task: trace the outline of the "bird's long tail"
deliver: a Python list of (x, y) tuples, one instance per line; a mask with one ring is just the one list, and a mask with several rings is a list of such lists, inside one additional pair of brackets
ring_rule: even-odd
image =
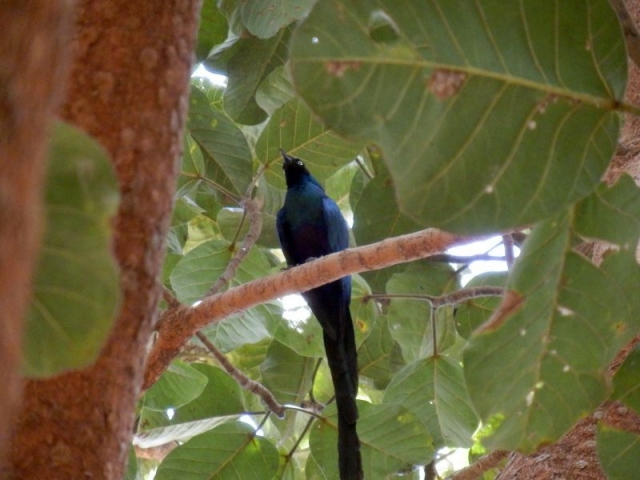
[(325, 334), (324, 343), (335, 392), (338, 414), (338, 447), (340, 480), (363, 480), (362, 461), (360, 451), (360, 443), (356, 429), (358, 414), (356, 399), (358, 384), (357, 358), (354, 328), (349, 311), (347, 306), (347, 317), (343, 323), (344, 331), (335, 340)]

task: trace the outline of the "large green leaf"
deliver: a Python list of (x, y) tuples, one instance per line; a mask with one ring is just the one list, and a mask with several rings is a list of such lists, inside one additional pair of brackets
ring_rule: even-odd
[[(276, 325), (282, 314), (282, 308), (278, 301), (272, 301), (227, 317), (223, 320), (207, 327), (203, 331), (216, 346), (225, 352), (247, 343), (256, 343), (270, 336), (271, 330), (275, 330)], [(229, 283), (230, 288), (256, 279), (266, 277), (271, 271), (269, 263), (263, 251), (257, 248), (252, 248), (243, 260)]]
[(346, 3), (339, 0), (319, 1), (292, 37), (291, 70), (295, 87), (311, 109), (336, 131), (356, 138), (372, 141), (383, 147), (401, 211), (419, 223), (465, 233), (493, 231), (544, 219), (594, 190), (613, 153), (620, 126), (619, 116), (614, 110), (624, 95), (626, 80), (626, 53), (620, 25), (607, 0), (547, 3), (539, 0), (455, 2), (441, 0), (427, 3), (417, 0), (359, 0)]
[(640, 436), (634, 433), (620, 430), (605, 426), (599, 425), (597, 433), (598, 455), (602, 468), (606, 474), (608, 480), (627, 480), (636, 478), (640, 469)]
[(212, 108), (206, 95), (194, 86), (191, 90), (190, 107), (187, 128), (189, 135), (193, 138), (204, 154), (204, 172), (200, 171), (198, 173), (219, 184), (239, 195), (243, 195), (252, 178), (251, 154), (246, 140), (241, 130), (223, 113)]
[(205, 63), (214, 72), (227, 75), (228, 79), (228, 85), (224, 94), (224, 109), (235, 121), (252, 126), (266, 120), (266, 112), (258, 106), (255, 97), (258, 88), (274, 69), (284, 64), (286, 59), (287, 45), (290, 35), (289, 28), (279, 30), (273, 37), (265, 40), (253, 37), (239, 38), (232, 38), (215, 49)]
[(225, 18), (216, 6), (213, 0), (203, 1), (200, 18), (200, 22), (195, 53), (198, 62), (206, 58), (214, 46), (221, 43), (226, 39), (227, 35), (228, 26)]
[(96, 358), (111, 327), (117, 306), (119, 294), (117, 269), (111, 254), (111, 218), (117, 204), (118, 193), (115, 178), (105, 151), (85, 134), (74, 128), (60, 123), (55, 129), (50, 155), (50, 165), (45, 188), (45, 209), (47, 225), (35, 274), (30, 312), (27, 319), (24, 343), (24, 370), (27, 375), (38, 377), (49, 376), (69, 369), (84, 367)]
[(362, 344), (358, 351), (358, 367), (361, 377), (366, 377), (374, 382), (375, 387), (381, 389), (385, 388), (393, 376), (395, 372), (405, 364), (402, 358), (402, 354), (398, 345), (394, 340), (389, 333), (387, 321), (386, 317), (378, 317), (365, 341)]
[[(473, 331), (489, 319), (500, 302), (500, 297), (494, 297), (485, 296), (481, 297), (473, 298), (458, 304), (454, 315), (457, 332), (464, 338), (469, 338)], [(490, 286), (504, 287), (507, 279), (507, 272), (486, 272), (472, 278), (465, 287), (470, 289), (475, 287)]]
[(231, 258), (232, 252), (231, 244), (222, 240), (213, 240), (204, 243), (189, 251), (177, 264), (171, 273), (170, 278), (171, 285), (177, 296), (181, 302), (189, 304), (201, 299), (225, 270)]
[(636, 345), (620, 367), (616, 372), (613, 381), (614, 389), (613, 398), (623, 403), (633, 409), (640, 414), (640, 345)]
[(134, 444), (147, 448), (178, 440), (183, 441), (209, 430), (221, 424), (237, 419), (245, 410), (242, 392), (236, 381), (220, 368), (205, 364), (191, 364), (190, 368), (205, 378), (207, 382), (200, 395), (187, 403), (173, 409), (171, 417), (164, 411), (149, 408), (146, 404), (150, 392), (146, 393), (144, 398), (145, 404), (141, 410), (138, 431), (134, 440)]
[(280, 29), (305, 16), (316, 0), (282, 0), (266, 2), (263, 0), (248, 0), (240, 2), (240, 11), (242, 22), (251, 33), (260, 38), (268, 38), (274, 35)]
[[(392, 297), (387, 316), (390, 335), (399, 344), (406, 362), (410, 363), (420, 358), (433, 355), (434, 349), (433, 329), (431, 320), (432, 310), (430, 303), (425, 300), (396, 298)], [(455, 288), (457, 279), (453, 268), (446, 264), (442, 265), (425, 262), (416, 262), (409, 265), (403, 273), (397, 273), (393, 275), (387, 284), (387, 294), (424, 296), (429, 295), (436, 296), (451, 291)], [(455, 330), (453, 322), (451, 307), (441, 307), (433, 313), (436, 324), (436, 348), (438, 352), (444, 351), (455, 342)]]
[(465, 375), (470, 395), (478, 412), (485, 423), (494, 422), (499, 425), (484, 443), (488, 448), (534, 450), (541, 444), (552, 442), (566, 431), (580, 418), (591, 411), (609, 395), (607, 367), (622, 346), (632, 338), (637, 330), (640, 316), (640, 298), (635, 291), (640, 283), (640, 267), (629, 252), (610, 254), (598, 268), (571, 250), (568, 216), (560, 216), (537, 226), (525, 243), (509, 280), (504, 303), (499, 309), (502, 314), (492, 319), (493, 324), (472, 336), (464, 355)]
[(299, 404), (311, 389), (311, 382), (316, 363), (315, 359), (301, 356), (278, 341), (273, 341), (270, 346), (261, 368), (261, 372), (264, 385), (272, 392), (281, 403), (288, 403)]
[(299, 100), (295, 99), (286, 103), (274, 112), (266, 128), (260, 137), (256, 145), (256, 154), (259, 159), (271, 167), (266, 171), (265, 175), (269, 182), (280, 188), (285, 189), (284, 175), (281, 168), (282, 158), (278, 149), (282, 148), (288, 153), (302, 159), (313, 174), (318, 180), (322, 181), (332, 175), (340, 168), (353, 160), (362, 148), (362, 143), (347, 141), (328, 129), (312, 115), (311, 111)]
[[(361, 444), (362, 459), (365, 478), (381, 479), (415, 465), (423, 465), (432, 461), (433, 449), (432, 440), (424, 426), (413, 413), (399, 405), (374, 405), (358, 400), (359, 419), (357, 425), (357, 429)], [(311, 452), (316, 462), (321, 465), (326, 479), (338, 479), (337, 436), (337, 410), (334, 402), (323, 411), (323, 420), (317, 423), (311, 432), (309, 441)]]
[(155, 480), (205, 480), (214, 478), (222, 480), (261, 480), (273, 477), (277, 471), (279, 462), (279, 455), (275, 446), (269, 441), (262, 437), (256, 436), (255, 431), (248, 425), (238, 422), (222, 425), (210, 431), (197, 436), (181, 445), (170, 453), (161, 464), (155, 476)]
[(473, 410), (463, 377), (462, 365), (443, 356), (420, 359), (404, 368), (394, 378), (384, 393), (383, 404), (400, 404), (413, 413), (423, 424), (432, 437), (436, 448), (440, 448), (446, 445), (452, 447), (470, 447), (472, 443), (472, 436), (478, 424), (478, 420)]
[(574, 226), (578, 233), (587, 237), (600, 239), (616, 243), (627, 250), (635, 247), (640, 236), (640, 189), (629, 175), (623, 174), (613, 186), (607, 187), (604, 183), (593, 193), (577, 204)]
[(180, 360), (176, 360), (170, 364), (168, 368), (158, 380), (144, 395), (144, 407), (152, 410), (165, 411), (170, 408), (178, 408), (190, 402), (201, 395), (208, 381), (206, 376)]

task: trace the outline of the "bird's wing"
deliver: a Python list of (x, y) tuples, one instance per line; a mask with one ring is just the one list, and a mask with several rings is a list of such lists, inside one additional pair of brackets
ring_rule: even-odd
[(324, 219), (328, 234), (328, 240), (330, 251), (329, 253), (334, 253), (346, 249), (349, 244), (349, 239), (348, 228), (343, 216), (338, 206), (333, 200), (328, 197), (323, 197), (323, 203)]
[(296, 263), (291, 256), (291, 252), (293, 251), (293, 245), (294, 245), (290, 226), (286, 218), (286, 213), (284, 209), (282, 209), (277, 213), (276, 227), (282, 251), (284, 255), (288, 265), (293, 265)]

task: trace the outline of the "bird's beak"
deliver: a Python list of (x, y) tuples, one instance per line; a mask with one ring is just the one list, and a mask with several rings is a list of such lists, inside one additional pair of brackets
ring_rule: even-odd
[(285, 166), (290, 164), (294, 162), (294, 157), (293, 157), (289, 155), (281, 148), (279, 149), (282, 156), (283, 157)]

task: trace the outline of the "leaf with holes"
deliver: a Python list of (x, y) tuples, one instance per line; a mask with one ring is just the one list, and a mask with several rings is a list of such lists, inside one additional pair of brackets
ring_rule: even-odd
[(621, 117), (615, 110), (622, 100), (626, 83), (626, 52), (620, 25), (608, 1), (560, 2), (543, 8), (538, 0), (461, 2), (405, 0), (401, 1), (361, 0), (346, 3), (339, 0), (319, 1), (293, 35), (291, 49), (291, 70), (295, 88), (314, 112), (332, 129), (354, 138), (375, 142), (384, 150), (401, 212), (423, 225), (464, 233), (495, 231), (544, 219), (590, 193), (597, 185), (615, 149)]
[(607, 368), (618, 352), (638, 331), (640, 314), (640, 297), (636, 292), (640, 279), (640, 267), (630, 252), (612, 253), (597, 267), (583, 257), (571, 251), (570, 215), (562, 215), (536, 226), (525, 243), (507, 284), (505, 297), (489, 324), (473, 334), (464, 353), (465, 376), (471, 399), (483, 422), (497, 424), (492, 434), (482, 442), (489, 448), (531, 452), (543, 444), (555, 441), (581, 418), (607, 398), (609, 391)]

